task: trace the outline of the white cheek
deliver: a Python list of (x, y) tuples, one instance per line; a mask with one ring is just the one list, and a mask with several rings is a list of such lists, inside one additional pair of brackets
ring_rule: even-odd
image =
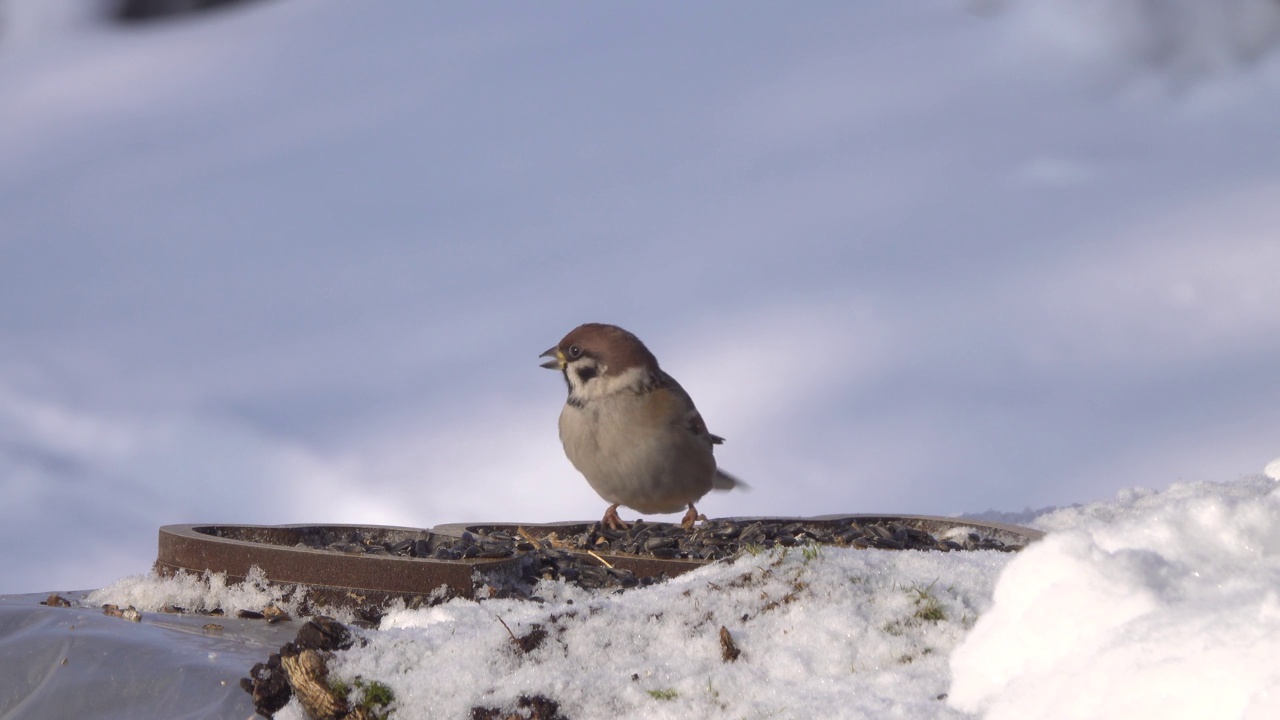
[(608, 395), (627, 390), (633, 390), (643, 385), (645, 377), (642, 369), (638, 367), (632, 367), (615, 376), (608, 376), (603, 372), (598, 379), (599, 395)]
[[(570, 396), (582, 400), (589, 399), (599, 394), (598, 387), (603, 368), (591, 360), (580, 360), (568, 366), (566, 374), (571, 389)], [(596, 376), (588, 380), (583, 380), (579, 373), (582, 368), (594, 368), (598, 371)]]
[(645, 378), (644, 371), (638, 367), (630, 368), (615, 376), (609, 375), (607, 365), (597, 365), (598, 375), (584, 383), (571, 366), (568, 375), (572, 389), (572, 396), (579, 400), (588, 401), (625, 391), (631, 391), (643, 385)]

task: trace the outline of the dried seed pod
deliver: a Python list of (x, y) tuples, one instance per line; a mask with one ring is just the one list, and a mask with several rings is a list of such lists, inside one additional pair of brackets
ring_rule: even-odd
[(719, 630), (719, 636), (721, 648), (722, 662), (734, 662), (740, 657), (741, 653), (734, 642), (730, 633), (726, 626), (721, 626)]

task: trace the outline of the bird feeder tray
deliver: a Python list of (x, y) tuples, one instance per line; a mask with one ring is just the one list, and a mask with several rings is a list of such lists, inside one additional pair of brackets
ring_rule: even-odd
[(471, 597), (473, 590), (472, 578), (477, 570), (496, 571), (515, 564), (518, 558), (442, 560), (356, 552), (345, 552), (316, 548), (317, 541), (327, 536), (358, 535), (392, 543), (421, 541), (430, 544), (435, 537), (429, 530), (383, 526), (323, 525), (289, 525), (274, 526), (189, 524), (161, 526), (155, 570), (165, 577), (183, 571), (197, 574), (224, 573), (229, 583), (243, 581), (254, 566), (261, 569), (270, 583), (305, 587), (309, 598), (327, 604), (347, 606), (379, 605), (398, 597), (413, 606), (440, 597)]
[[(479, 578), (520, 575), (527, 549), (565, 550), (584, 566), (603, 566), (633, 574), (637, 578), (672, 577), (744, 551), (812, 544), (867, 548), (938, 550), (1018, 550), (1043, 536), (1039, 531), (1010, 525), (931, 516), (881, 515), (831, 515), (808, 518), (737, 518), (710, 520), (689, 531), (668, 523), (634, 523), (628, 531), (603, 531), (597, 523), (467, 523), (440, 525), (430, 530), (387, 526), (331, 525), (288, 525), (274, 526), (206, 524), (170, 525), (160, 528), (156, 571), (165, 576), (180, 572), (225, 574), (229, 582), (243, 581), (254, 567), (260, 568), (270, 583), (306, 589), (308, 599), (324, 604), (357, 607), (380, 605), (397, 598), (413, 607), (451, 597), (474, 597)], [(458, 547), (487, 557), (459, 557)]]

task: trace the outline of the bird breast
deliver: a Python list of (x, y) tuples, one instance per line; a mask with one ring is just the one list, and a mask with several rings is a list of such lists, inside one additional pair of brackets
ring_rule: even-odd
[(604, 500), (622, 504), (642, 512), (676, 512), (710, 491), (716, 467), (710, 444), (674, 422), (688, 413), (678, 397), (664, 390), (641, 394), (623, 392), (595, 398), (579, 406), (566, 405), (561, 413), (559, 429), (566, 456)]

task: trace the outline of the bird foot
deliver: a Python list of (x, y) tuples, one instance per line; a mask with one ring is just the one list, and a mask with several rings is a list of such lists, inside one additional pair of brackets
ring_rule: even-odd
[(606, 511), (601, 521), (602, 525), (607, 528), (617, 530), (627, 530), (630, 526), (620, 518), (617, 512), (618, 504), (612, 504)]
[(690, 503), (687, 511), (681, 522), (681, 527), (687, 530), (692, 528), (697, 521), (707, 521), (708, 518), (703, 514), (698, 513), (694, 505)]

